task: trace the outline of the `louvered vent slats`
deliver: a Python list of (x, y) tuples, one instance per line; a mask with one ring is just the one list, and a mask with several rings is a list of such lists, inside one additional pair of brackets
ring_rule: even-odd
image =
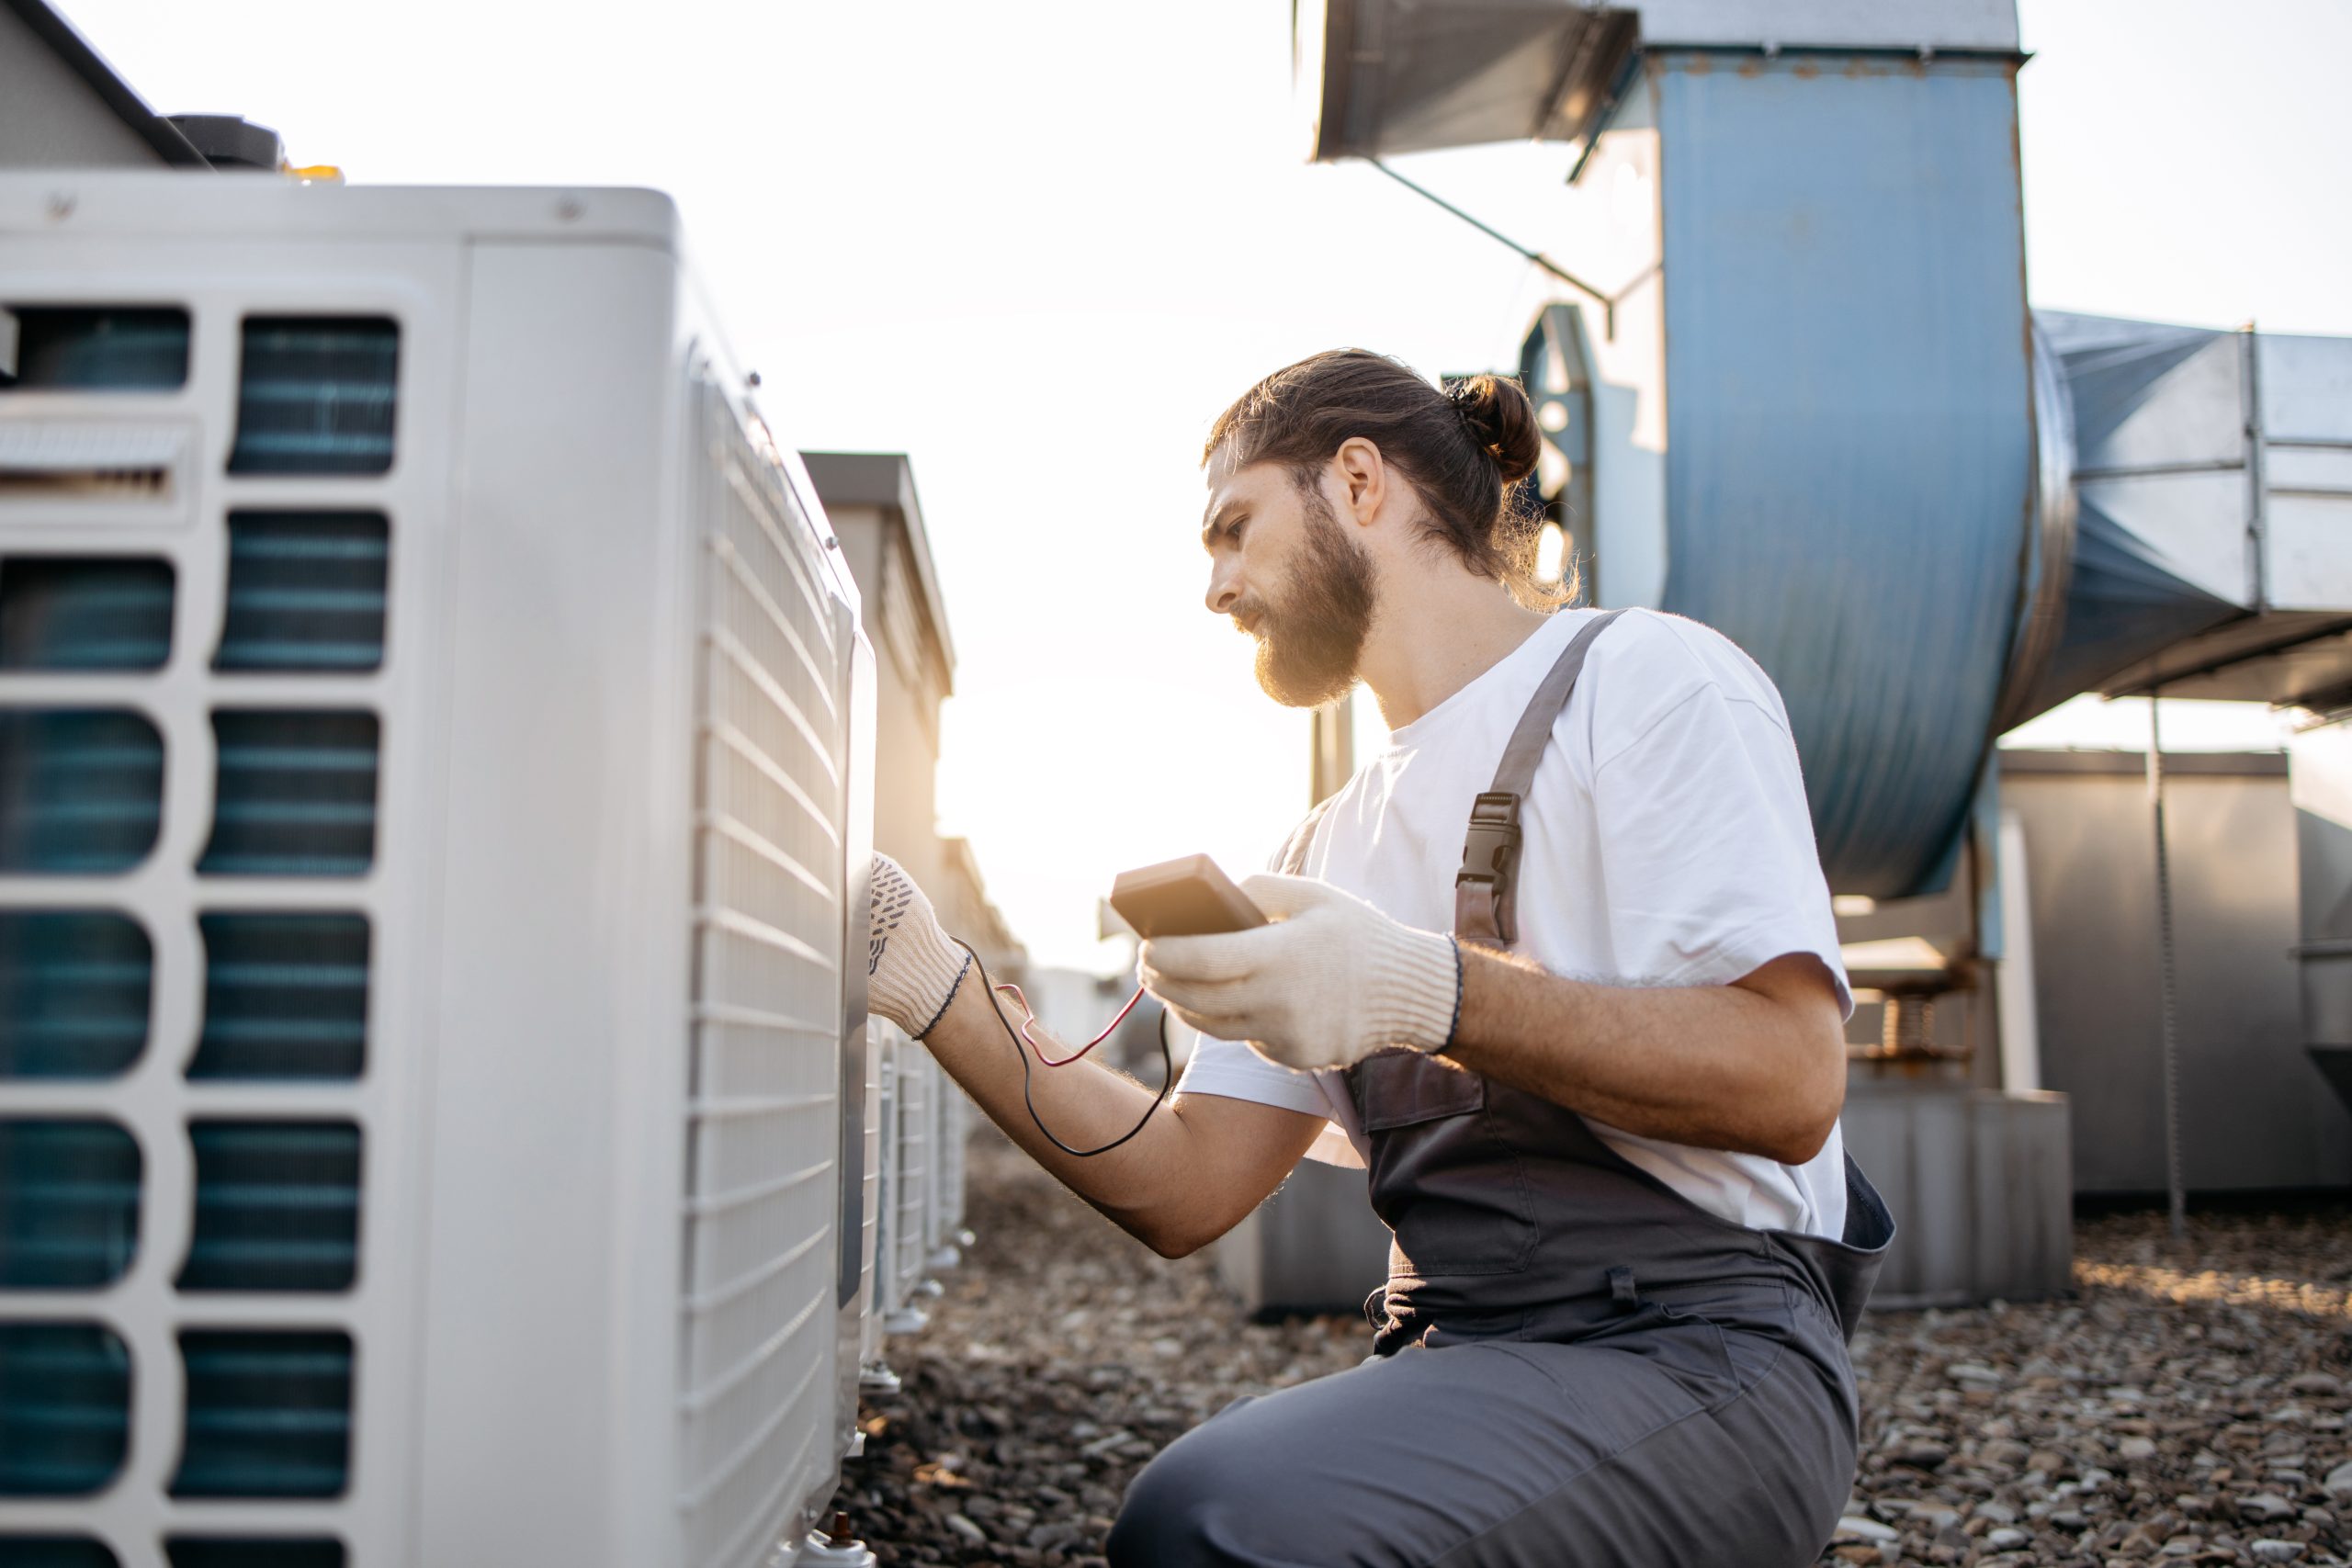
[(706, 549), (703, 745), (698, 765), (695, 1026), (688, 1089), (684, 1453), (688, 1563), (715, 1567), (746, 1560), (778, 1530), (799, 1491), (829, 1463), (832, 1391), (814, 1377), (833, 1330), (836, 1263), (830, 1239), (838, 1202), (838, 1035), (842, 853), (838, 834), (843, 745), (836, 622), (818, 583), (812, 533), (776, 467), (749, 441), (723, 396), (707, 384), (696, 386), (697, 522)]
[(199, 918), (206, 957), (205, 1013), (198, 1047), (187, 1072), (194, 1078), (324, 1079), (358, 1077), (365, 1062), (370, 934), (366, 918), (356, 915), (293, 913), (209, 913)]
[(113, 1283), (129, 1267), (137, 1246), (141, 1171), (139, 1147), (129, 1133), (112, 1122), (92, 1120), (0, 1119), (0, 1289), (96, 1289)]
[(213, 832), (198, 869), (212, 875), (355, 876), (367, 873), (374, 855), (379, 722), (371, 712), (345, 711), (219, 710), (213, 716), (220, 761)]
[(162, 669), (170, 656), (175, 579), (168, 562), (137, 558), (58, 558), (17, 557), (0, 561), (0, 670), (88, 671)]
[(157, 391), (176, 389), (186, 382), (190, 344), (190, 318), (185, 310), (167, 307), (118, 306), (37, 306), (11, 304), (4, 307), (15, 320), (17, 334), (14, 374), (0, 373), (0, 392), (14, 389), (95, 391)]
[(174, 1495), (224, 1497), (324, 1497), (341, 1495), (348, 1482), (353, 1348), (349, 1336), (337, 1332), (188, 1330), (179, 1335), (187, 1383), (186, 1430), (179, 1468), (170, 1485)]
[(14, 1568), (119, 1568), (119, 1559), (101, 1542), (83, 1537), (0, 1535), (0, 1562)]
[(345, 672), (374, 670), (383, 660), (390, 525), (381, 513), (363, 512), (263, 513), (232, 512), (228, 520), (231, 540), (226, 617), (215, 667), (225, 671)]
[(352, 1123), (198, 1121), (188, 1130), (196, 1158), (195, 1226), (189, 1257), (177, 1284), (187, 1291), (328, 1292), (349, 1289), (356, 1271), (361, 1163), (361, 1132)]
[(97, 1492), (115, 1477), (126, 1455), (130, 1424), (130, 1361), (120, 1337), (96, 1324), (0, 1322), (0, 1496), (74, 1496)]
[(144, 1047), (151, 1003), (153, 953), (143, 929), (125, 916), (103, 911), (0, 910), (0, 1078), (100, 1078), (121, 1073), (137, 1060)]
[(150, 853), (160, 831), (164, 772), (164, 741), (152, 722), (139, 714), (119, 709), (0, 709), (0, 872), (87, 874), (128, 871)]
[(398, 326), (389, 319), (254, 317), (243, 323), (237, 433), (229, 465), (232, 473), (361, 475), (385, 472), (392, 463), (398, 345)]
[(345, 1561), (345, 1548), (337, 1540), (316, 1538), (209, 1538), (180, 1537), (166, 1542), (166, 1557), (172, 1568), (340, 1568)]

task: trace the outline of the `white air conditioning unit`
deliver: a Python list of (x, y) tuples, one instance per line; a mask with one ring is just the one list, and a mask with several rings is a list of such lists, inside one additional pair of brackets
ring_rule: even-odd
[(797, 458), (769, 437), (686, 272), (673, 206), (651, 192), (340, 188), (270, 177), (64, 173), (0, 181), (0, 1562), (140, 1568), (755, 1567), (802, 1540), (852, 1439), (873, 1224), (864, 957), (873, 687), (854, 586)]
[(930, 1211), (927, 1217), (929, 1247), (927, 1266), (933, 1270), (956, 1268), (961, 1263), (962, 1249), (971, 1239), (965, 1226), (966, 1182), (970, 1120), (977, 1109), (956, 1083), (932, 1062), (934, 1085), (932, 1095), (933, 1114), (933, 1157), (934, 1169)]

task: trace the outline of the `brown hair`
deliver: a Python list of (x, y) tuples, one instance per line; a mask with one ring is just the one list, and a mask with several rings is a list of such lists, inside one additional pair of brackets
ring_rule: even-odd
[(1516, 380), (1486, 374), (1457, 380), (1442, 390), (1395, 358), (1359, 349), (1337, 349), (1313, 355), (1264, 377), (1216, 418), (1204, 445), (1203, 464), (1228, 443), (1236, 468), (1268, 460), (1286, 465), (1302, 488), (1317, 484), (1323, 466), (1350, 437), (1366, 438), (1400, 471), (1424, 506), (1428, 536), (1450, 547), (1473, 573), (1505, 583), (1522, 604), (1547, 610), (1574, 598), (1574, 578), (1568, 567), (1556, 585), (1536, 578), (1536, 550), (1544, 521), (1539, 506), (1512, 505), (1512, 489), (1534, 471), (1543, 442), (1532, 407)]

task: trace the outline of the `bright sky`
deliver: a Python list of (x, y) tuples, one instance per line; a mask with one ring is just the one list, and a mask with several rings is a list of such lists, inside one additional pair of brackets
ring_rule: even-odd
[[(1362, 166), (1307, 167), (1289, 77), (1289, 6), (1279, 0), (1202, 0), (1155, 8), (1092, 1), (672, 0), (659, 7), (499, 0), (58, 0), (64, 11), (159, 110), (237, 112), (282, 130), (295, 163), (334, 162), (365, 183), (585, 183), (657, 186), (675, 195), (734, 342), (763, 376), (771, 423), (800, 447), (901, 450), (911, 454), (961, 662), (945, 725), (942, 827), (971, 837), (994, 897), (1042, 963), (1106, 966), (1119, 953), (1092, 941), (1094, 901), (1120, 868), (1203, 850), (1237, 873), (1255, 866), (1306, 806), (1306, 722), (1256, 692), (1246, 640), (1202, 609), (1197, 446), (1207, 421), (1254, 378), (1312, 351), (1345, 343), (1385, 349), (1434, 374), (1513, 363), (1527, 264)], [(2024, 0), (2023, 141), (2030, 274), (2037, 304), (2214, 324), (2352, 334), (2342, 259), (2352, 253), (2352, 117), (2332, 109), (2352, 47), (2352, 8), (2336, 0)], [(1511, 232), (1538, 233), (1566, 164), (1557, 148), (1503, 147), (1402, 160), (1402, 167)], [(2088, 744), (2131, 720), (2112, 710), (2082, 718)], [(2230, 716), (2225, 730), (2277, 728), (2260, 713)]]

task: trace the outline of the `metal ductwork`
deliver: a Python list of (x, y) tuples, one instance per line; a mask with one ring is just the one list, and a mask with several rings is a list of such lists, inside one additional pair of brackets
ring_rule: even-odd
[(1896, 899), (1944, 887), (1996, 735), (2079, 692), (2146, 690), (2352, 705), (2351, 345), (2029, 310), (2016, 135), (2016, 17), (2008, 0), (1668, 0), (1601, 7), (1564, 0), (1303, 0), (1295, 11), (1302, 93), (1315, 110), (1315, 157), (1368, 156), (1532, 136), (1581, 143), (1555, 228), (1533, 238), (1570, 277), (1532, 329), (1521, 367), (1557, 429), (1542, 482), (1608, 604), (1645, 604), (1692, 615), (1731, 635), (1780, 682), (1806, 769), (1824, 861), (1838, 891)]

